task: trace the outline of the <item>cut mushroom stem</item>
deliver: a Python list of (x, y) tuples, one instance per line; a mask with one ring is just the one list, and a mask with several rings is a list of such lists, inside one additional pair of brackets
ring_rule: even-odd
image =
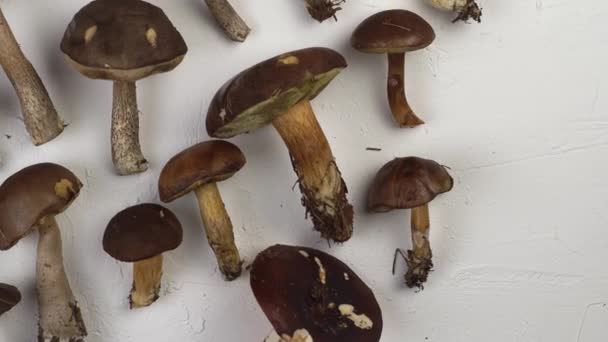
[(238, 14), (231, 4), (226, 0), (205, 0), (208, 7), (217, 22), (231, 40), (239, 42), (244, 42), (251, 30), (244, 21)]
[(416, 287), (421, 288), (426, 281), (433, 266), (432, 259), (432, 253), (429, 240), (429, 233), (430, 229), (428, 203), (411, 209), (411, 236), (413, 249), (408, 251), (406, 259), (408, 270), (405, 276), (406, 285), (411, 288)]
[(130, 309), (146, 307), (152, 304), (159, 298), (159, 294), (161, 283), (163, 264), (163, 259), (162, 254), (154, 257), (133, 263), (133, 284), (130, 296)]
[(404, 82), (404, 69), (405, 53), (388, 53), (388, 63), (389, 67), (388, 72), (387, 87), (388, 99), (392, 113), (395, 119), (401, 127), (414, 127), (425, 123), (417, 116), (411, 108), (405, 95)]
[(294, 169), (298, 177), (299, 186), (302, 194), (302, 204), (306, 207), (307, 215), (311, 216), (316, 230), (320, 232), (324, 238), (340, 242), (346, 241), (351, 237), (353, 230), (353, 208), (348, 202), (346, 197), (347, 189), (336, 163), (329, 144), (316, 118), (309, 101), (303, 100), (291, 108), (288, 112), (273, 119), (272, 123), (284, 141), (290, 153)]
[(57, 137), (64, 130), (64, 124), (57, 112), (42, 81), (32, 65), (25, 56), (21, 50), (0, 8), (0, 54), (0, 63), (6, 74), (13, 85), (20, 101), (24, 123), (29, 134), (34, 144), (39, 145), (43, 144)]

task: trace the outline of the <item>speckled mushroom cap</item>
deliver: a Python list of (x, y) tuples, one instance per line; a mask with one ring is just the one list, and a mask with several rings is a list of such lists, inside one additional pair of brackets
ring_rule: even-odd
[(136, 0), (96, 0), (83, 7), (74, 17), (65, 32), (61, 44), (61, 49), (70, 63), (85, 76), (96, 79), (135, 81), (153, 74), (172, 70), (181, 62), (187, 51), (187, 47), (182, 37), (161, 9), (144, 1)]
[(392, 160), (383, 166), (377, 174), (370, 188), (368, 195), (368, 209), (374, 212), (386, 212), (395, 209), (411, 209), (425, 204), (431, 201), (439, 194), (450, 191), (453, 186), (453, 179), (448, 173), (445, 167), (434, 161), (415, 157), (406, 157)]
[(276, 245), (261, 252), (256, 258), (252, 266), (250, 284), (257, 301), (279, 335), (286, 334), (290, 336), (297, 330), (306, 329), (315, 342), (334, 342), (338, 341), (361, 342), (376, 342), (380, 340), (383, 324), (381, 310), (372, 291), (350, 268), (339, 260), (323, 252), (311, 248)]
[(210, 105), (206, 120), (207, 131), (210, 136), (221, 138), (228, 138), (257, 129), (271, 122), (274, 117), (285, 113), (294, 105), (301, 101), (314, 99), (334, 78), (347, 64), (343, 56), (331, 49), (315, 47), (289, 52), (272, 58), (256, 65), (242, 72), (230, 80), (217, 92)]
[(183, 233), (181, 225), (175, 214), (165, 207), (155, 204), (140, 204), (126, 209), (118, 213), (110, 220), (103, 237), (103, 248), (111, 257), (124, 262), (135, 262), (154, 257), (163, 253), (177, 248), (182, 243)]
[(1, 315), (10, 310), (15, 306), (21, 301), (21, 294), (17, 288), (13, 286), (1, 283), (0, 284), (0, 315)]
[(231, 177), (245, 165), (246, 161), (245, 157), (238, 147), (228, 142), (219, 140), (215, 140), (197, 144), (179, 153), (169, 160), (161, 172), (159, 179), (159, 191), (160, 199), (164, 202), (170, 202), (182, 196), (203, 185), (213, 182), (217, 182), (225, 180)]
[(78, 178), (70, 171), (62, 166), (50, 163), (43, 163), (26, 167), (8, 178), (0, 187), (0, 250), (6, 250), (10, 248), (31, 231), (38, 222), (45, 217), (57, 215), (65, 210), (79, 194), (82, 184)]
[(405, 10), (389, 10), (374, 14), (363, 21), (354, 31), (351, 38), (351, 45), (357, 50), (367, 53), (376, 53), (380, 54), (393, 53), (401, 53), (423, 49), (432, 43), (436, 37), (433, 29), (428, 22), (415, 13)]

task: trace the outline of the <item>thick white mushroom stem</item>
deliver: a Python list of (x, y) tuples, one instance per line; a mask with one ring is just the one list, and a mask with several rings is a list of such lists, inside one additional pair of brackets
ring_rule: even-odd
[(195, 191), (208, 242), (215, 254), (219, 269), (224, 276), (226, 280), (233, 280), (240, 276), (242, 269), (242, 263), (239, 252), (236, 245), (233, 230), (233, 226), (224, 205), (216, 183), (212, 182), (197, 188)]
[(400, 127), (414, 127), (418, 125), (424, 124), (424, 121), (418, 118), (410, 106), (405, 95), (404, 78), (404, 69), (405, 53), (395, 53), (393, 54), (388, 54), (388, 66), (387, 91), (389, 104), (393, 115)]
[(136, 90), (135, 82), (119, 81), (115, 81), (113, 87), (113, 98), (111, 140), (113, 162), (117, 170), (120, 175), (128, 175), (143, 172), (147, 170), (148, 164), (142, 153), (139, 138), (139, 113), (137, 105)]
[(428, 277), (428, 273), (430, 272), (433, 266), (432, 259), (432, 253), (429, 240), (429, 233), (430, 229), (428, 204), (423, 205), (412, 209), (411, 214), (411, 236), (413, 249), (408, 251), (407, 260), (408, 270), (405, 276), (406, 284), (409, 288), (416, 287), (422, 288)]
[(159, 298), (159, 294), (163, 269), (163, 261), (162, 254), (154, 257), (133, 263), (133, 284), (130, 296), (130, 308), (132, 309), (146, 307), (152, 304)]
[(294, 106), (286, 113), (275, 118), (272, 123), (275, 128), (281, 136), (289, 151), (294, 169), (298, 177), (299, 186), (302, 194), (302, 204), (306, 207), (307, 215), (311, 215), (315, 229), (321, 233), (323, 238), (329, 239), (339, 242), (347, 241), (352, 236), (353, 226), (353, 209), (346, 197), (347, 189), (336, 163), (329, 144), (316, 118), (309, 101), (303, 100)]
[(43, 144), (53, 139), (63, 131), (64, 125), (56, 110), (42, 81), (32, 65), (24, 55), (10, 28), (0, 8), (0, 63), (6, 74), (14, 87), (20, 102), (25, 126), (34, 144), (39, 145)]
[(463, 21), (467, 21), (471, 19), (481, 23), (482, 10), (477, 4), (474, 0), (427, 0), (434, 7), (446, 11), (458, 12), (458, 16), (452, 22)]
[(41, 220), (38, 227), (39, 235), (36, 276), (36, 281), (39, 305), (39, 342), (73, 342), (82, 341), (87, 334), (86, 328), (80, 310), (70, 287), (64, 268), (62, 252), (62, 243), (59, 228), (54, 217), (50, 216)]
[(231, 40), (239, 42), (244, 42), (251, 30), (244, 21), (238, 14), (231, 4), (226, 0), (204, 0), (217, 22)]

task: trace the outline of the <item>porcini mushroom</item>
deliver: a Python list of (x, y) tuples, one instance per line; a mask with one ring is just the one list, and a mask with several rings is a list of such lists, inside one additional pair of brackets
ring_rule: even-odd
[(19, 290), (15, 287), (4, 283), (0, 283), (0, 315), (1, 315), (9, 311), (21, 301), (21, 294)]
[(228, 0), (205, 0), (208, 7), (218, 24), (232, 41), (244, 42), (251, 30), (229, 2)]
[(229, 81), (217, 92), (210, 105), (206, 120), (207, 133), (211, 136), (221, 138), (228, 138), (257, 129), (271, 123), (281, 136), (289, 151), (302, 195), (302, 202), (313, 221), (315, 229), (321, 233), (324, 238), (340, 242), (348, 240), (352, 236), (353, 210), (346, 197), (347, 189), (336, 163), (329, 144), (316, 118), (310, 103), (347, 65), (344, 57), (337, 52), (327, 48), (309, 48), (279, 55), (245, 70)]
[(405, 95), (404, 80), (404, 67), (405, 53), (423, 49), (430, 45), (435, 40), (435, 33), (430, 24), (417, 14), (406, 10), (389, 10), (374, 14), (363, 21), (354, 31), (351, 38), (351, 46), (362, 53), (387, 54), (388, 58), (388, 74), (387, 85), (388, 101), (394, 118), (401, 127), (414, 127), (425, 123), (412, 110)]
[(83, 7), (74, 17), (66, 30), (61, 43), (61, 49), (70, 65), (89, 78), (109, 80), (113, 81), (113, 95), (111, 141), (113, 161), (119, 175), (127, 175), (147, 170), (148, 164), (141, 151), (139, 136), (139, 114), (137, 104), (135, 82), (151, 75), (172, 70), (181, 63), (187, 51), (187, 47), (182, 37), (160, 8), (140, 0), (96, 0)]
[(467, 22), (470, 18), (478, 22), (481, 22), (482, 10), (474, 0), (428, 0), (426, 1), (436, 8), (444, 11), (457, 12), (458, 16), (452, 22), (463, 21)]
[(57, 112), (41, 79), (32, 65), (23, 53), (11, 30), (9, 25), (0, 8), (0, 64), (14, 87), (20, 101), (23, 119), (26, 129), (35, 145), (41, 145), (57, 137), (64, 130), (64, 124)]
[(408, 251), (407, 257), (404, 256), (408, 266), (408, 270), (405, 276), (405, 280), (408, 287), (416, 287), (421, 288), (427, 280), (428, 274), (433, 267), (432, 258), (432, 253), (429, 240), (430, 225), (428, 203), (432, 201), (437, 195), (450, 191), (453, 186), (453, 179), (448, 173), (445, 167), (434, 161), (415, 157), (408, 157), (404, 158), (398, 158), (384, 165), (377, 174), (369, 190), (368, 197), (368, 210), (377, 213), (387, 212), (396, 209), (411, 209), (411, 235), (413, 249)]
[(79, 308), (68, 281), (63, 262), (61, 235), (55, 216), (66, 210), (79, 194), (82, 184), (78, 178), (69, 170), (59, 165), (48, 163), (29, 166), (9, 177), (0, 187), (0, 246), (0, 250), (7, 250), (37, 227), (39, 234), (39, 238), (37, 251), (36, 284), (39, 306), (39, 341), (79, 341), (88, 334)]
[(241, 261), (238, 249), (235, 243), (232, 223), (226, 210), (216, 183), (230, 178), (244, 166), (246, 162), (245, 157), (238, 147), (228, 142), (217, 140), (197, 144), (179, 153), (169, 160), (161, 172), (159, 179), (159, 191), (160, 199), (165, 203), (170, 202), (191, 192), (195, 192), (208, 241), (216, 256), (219, 269), (227, 280), (235, 280), (241, 273)]
[(175, 249), (181, 244), (183, 235), (181, 224), (175, 215), (168, 209), (156, 204), (140, 204), (126, 209), (115, 215), (108, 224), (103, 237), (103, 248), (111, 256), (120, 261), (133, 263), (133, 286), (129, 297), (131, 309), (149, 306), (159, 298), (159, 294), (163, 269), (163, 253)]
[(322, 22), (330, 18), (334, 18), (335, 21), (337, 21), (336, 13), (341, 10), (340, 4), (344, 3), (346, 0), (305, 0), (306, 8), (312, 18), (313, 18), (319, 22)]
[(252, 266), (250, 284), (258, 303), (282, 340), (292, 342), (298, 341), (331, 342), (341, 341), (358, 342), (376, 342), (380, 340), (383, 324), (381, 310), (371, 289), (345, 264), (333, 256), (311, 248), (276, 245), (261, 252), (256, 258)]

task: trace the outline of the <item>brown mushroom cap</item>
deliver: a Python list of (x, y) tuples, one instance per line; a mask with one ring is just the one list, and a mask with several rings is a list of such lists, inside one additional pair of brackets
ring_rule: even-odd
[[(348, 266), (332, 256), (311, 248), (275, 245), (260, 253), (256, 258), (252, 266), (250, 283), (255, 297), (266, 315), (279, 335), (286, 334), (290, 336), (297, 330), (306, 329), (315, 342), (334, 342), (339, 341), (362, 342), (376, 342), (380, 340), (383, 324), (381, 310), (372, 291)], [(344, 314), (342, 310), (348, 311), (352, 309), (354, 315)]]
[(317, 47), (289, 52), (272, 58), (256, 65), (242, 72), (229, 81), (217, 92), (210, 105), (206, 120), (207, 133), (211, 136), (221, 138), (228, 138), (257, 129), (271, 122), (274, 117), (285, 113), (293, 106), (301, 101), (314, 99), (333, 79), (347, 64), (343, 56), (331, 49)]
[(389, 10), (374, 14), (363, 21), (354, 31), (351, 38), (351, 45), (357, 50), (367, 53), (376, 53), (380, 54), (393, 53), (401, 53), (423, 49), (432, 43), (436, 37), (433, 29), (428, 22), (418, 15), (410, 11), (404, 10)]
[(405, 158), (397, 158), (386, 164), (379, 170), (370, 188), (368, 196), (368, 209), (374, 212), (386, 212), (395, 209), (411, 209), (425, 204), (431, 201), (439, 194), (450, 191), (453, 186), (453, 179), (448, 173), (445, 167), (434, 161), (415, 157), (407, 157)]
[(246, 161), (245, 157), (238, 147), (228, 142), (219, 140), (215, 140), (197, 144), (179, 153), (169, 160), (161, 172), (159, 179), (159, 191), (160, 199), (165, 203), (170, 202), (182, 196), (203, 185), (213, 182), (217, 182), (225, 180), (231, 177), (245, 165)]
[(17, 288), (13, 286), (1, 283), (0, 284), (0, 315), (1, 315), (10, 310), (15, 306), (21, 301), (21, 294)]
[(0, 250), (6, 250), (12, 247), (23, 237), (29, 233), (40, 220), (48, 216), (54, 216), (64, 211), (79, 194), (82, 184), (78, 178), (70, 171), (62, 166), (49, 163), (43, 163), (26, 167), (8, 178), (0, 187)]
[(183, 234), (181, 225), (175, 214), (165, 207), (155, 204), (140, 204), (126, 209), (118, 213), (110, 221), (103, 236), (103, 248), (111, 257), (124, 262), (134, 262), (151, 258), (178, 247), (182, 241)]
[(84, 7), (75, 15), (65, 32), (61, 44), (61, 49), (71, 64), (84, 75), (90, 78), (129, 81), (135, 81), (153, 74), (172, 70), (181, 62), (187, 51), (187, 47), (182, 37), (160, 8), (141, 0), (95, 0)]

